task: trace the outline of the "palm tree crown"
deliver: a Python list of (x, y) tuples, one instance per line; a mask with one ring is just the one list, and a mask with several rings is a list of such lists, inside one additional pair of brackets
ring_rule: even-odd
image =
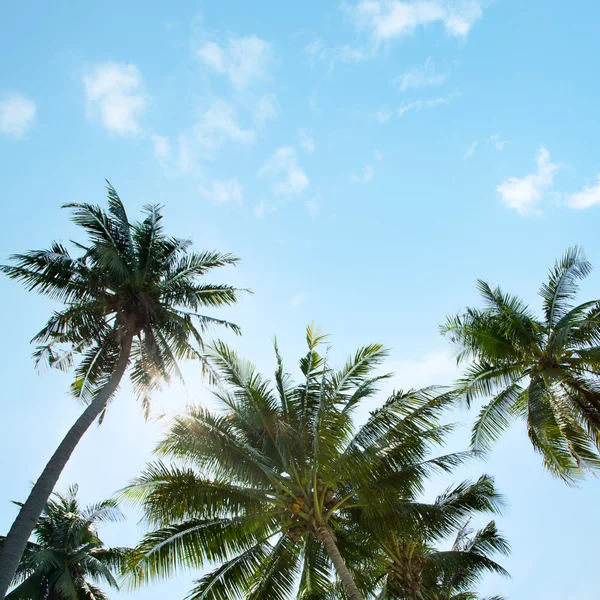
[(568, 482), (573, 482), (586, 472), (600, 467), (600, 381), (600, 302), (596, 300), (574, 305), (579, 281), (589, 274), (591, 266), (580, 249), (576, 247), (567, 251), (555, 265), (539, 292), (543, 302), (543, 318), (539, 319), (522, 301), (480, 280), (477, 286), (487, 306), (482, 309), (468, 308), (463, 314), (449, 318), (442, 330), (459, 350), (458, 362), (471, 361), (459, 383), (459, 389), (469, 404), (476, 397), (492, 397), (479, 414), (473, 430), (472, 443), (475, 448), (488, 449), (515, 417), (526, 420), (528, 435), (534, 447), (543, 457), (546, 468)]
[(11, 528), (0, 552), (0, 600), (4, 598), (28, 539), (63, 469), (81, 438), (96, 419), (102, 419), (109, 401), (117, 389), (132, 359), (131, 380), (147, 414), (149, 392), (174, 373), (178, 373), (177, 360), (194, 356), (202, 361), (203, 332), (211, 324), (223, 325), (237, 331), (237, 325), (199, 313), (203, 307), (215, 307), (232, 304), (237, 300), (238, 290), (230, 286), (200, 283), (198, 279), (214, 268), (237, 263), (237, 258), (215, 252), (191, 252), (191, 241), (168, 236), (164, 233), (159, 206), (145, 206), (145, 220), (133, 224), (129, 222), (124, 206), (114, 189), (108, 184), (108, 211), (89, 204), (70, 204), (74, 223), (83, 228), (88, 237), (88, 245), (72, 242), (81, 254), (74, 259), (64, 245), (54, 242), (49, 249), (12, 256), (13, 265), (0, 267), (10, 277), (21, 281), (29, 288), (66, 305), (55, 313), (34, 339), (38, 346), (35, 354), (38, 364), (43, 363), (66, 370), (74, 363), (74, 356), (78, 357), (72, 391), (88, 405), (66, 434), (35, 484)]
[[(7, 596), (7, 600), (106, 600), (105, 594), (93, 583), (104, 583), (113, 588), (119, 587), (113, 573), (114, 569), (119, 569), (129, 548), (106, 548), (98, 536), (96, 525), (103, 522), (115, 522), (124, 518), (114, 500), (108, 500), (82, 509), (77, 499), (78, 486), (69, 487), (65, 495), (55, 493), (53, 499), (49, 500), (34, 530), (36, 542), (29, 542), (13, 580), (13, 589)], [(5, 538), (0, 538), (1, 544)]]
[[(482, 576), (489, 572), (507, 576), (507, 572), (492, 557), (497, 553), (506, 555), (509, 551), (509, 544), (498, 531), (494, 521), (475, 531), (469, 528), (469, 521), (464, 522), (457, 530), (451, 547), (442, 551), (439, 547), (440, 541), (448, 537), (444, 527), (440, 532), (435, 525), (435, 520), (431, 519), (429, 524), (416, 529), (406, 528), (401, 532), (392, 532), (380, 543), (380, 551), (384, 560), (379, 566), (383, 581), (381, 597), (402, 600), (479, 600), (480, 596), (475, 589)], [(451, 491), (451, 495), (470, 494), (469, 486), (461, 486)], [(436, 504), (447, 503), (447, 498), (438, 498)]]
[(239, 292), (232, 286), (201, 283), (197, 280), (211, 269), (237, 263), (238, 259), (230, 254), (190, 251), (191, 241), (165, 235), (159, 206), (146, 206), (144, 221), (130, 223), (123, 204), (113, 187), (108, 183), (108, 211), (89, 204), (66, 204), (73, 212), (73, 222), (85, 230), (89, 244), (73, 243), (81, 254), (74, 258), (63, 244), (55, 242), (47, 249), (11, 256), (14, 265), (0, 267), (11, 278), (21, 280), (27, 288), (64, 303), (65, 307), (55, 312), (34, 340), (38, 345), (35, 355), (36, 360), (63, 369), (70, 368), (74, 354), (81, 356), (72, 390), (76, 396), (87, 400), (108, 380), (113, 371), (125, 337), (133, 338), (131, 379), (137, 392), (147, 401), (147, 393), (177, 370), (177, 358), (201, 357), (202, 333), (211, 324), (223, 325), (237, 331), (234, 324), (198, 313), (202, 307), (217, 307), (235, 303)]
[(317, 349), (326, 337), (310, 326), (307, 331), (308, 353), (299, 361), (304, 380), (296, 385), (284, 369), (276, 346), (277, 366), (274, 385), (263, 379), (253, 368), (222, 343), (213, 344), (211, 361), (225, 385), (214, 393), (222, 411), (215, 413), (199, 406), (178, 417), (157, 452), (174, 460), (174, 464), (154, 463), (124, 492), (125, 497), (142, 505), (147, 522), (153, 528), (134, 551), (129, 566), (137, 583), (170, 575), (180, 568), (200, 568), (209, 562), (218, 566), (198, 581), (188, 598), (196, 600), (221, 600), (237, 598), (282, 600), (297, 592), (297, 598), (325, 598), (330, 589), (331, 578), (335, 573), (347, 597), (361, 599), (372, 591), (372, 581), (353, 567), (369, 548), (360, 541), (365, 531), (381, 533), (407, 521), (422, 522), (435, 515), (441, 529), (454, 527), (470, 510), (464, 502), (448, 502), (445, 509), (415, 501), (429, 473), (439, 470), (450, 470), (471, 453), (454, 454), (433, 458), (427, 456), (431, 447), (440, 444), (451, 427), (439, 423), (438, 416), (452, 401), (452, 397), (429, 390), (395, 393), (380, 409), (373, 411), (365, 424), (357, 430), (352, 419), (355, 409), (376, 392), (378, 382), (388, 376), (373, 373), (387, 353), (379, 344), (361, 347), (341, 370), (333, 370)]

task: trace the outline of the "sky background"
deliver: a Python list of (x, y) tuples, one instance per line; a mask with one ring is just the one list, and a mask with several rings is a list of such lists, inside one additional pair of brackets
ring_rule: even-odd
[[(379, 341), (392, 349), (388, 366), (397, 373), (388, 390), (451, 381), (457, 373), (451, 353), (437, 330), (446, 315), (478, 302), (474, 281), (480, 276), (520, 295), (539, 311), (538, 287), (552, 263), (569, 245), (580, 244), (599, 268), (598, 220), (600, 184), (597, 57), (600, 4), (587, 0), (571, 5), (558, 0), (470, 0), (305, 2), (109, 2), (1, 3), (0, 8), (0, 163), (2, 207), (0, 257), (77, 236), (63, 202), (105, 202), (104, 178), (111, 180), (134, 219), (145, 203), (162, 203), (168, 232), (193, 239), (196, 248), (233, 252), (243, 259), (238, 267), (213, 274), (210, 280), (251, 288), (255, 293), (219, 315), (242, 325), (244, 337), (222, 336), (263, 371), (274, 370), (271, 342), (275, 333), (290, 369), (304, 350), (304, 327), (313, 320), (329, 332), (338, 362), (360, 345)], [(474, 463), (458, 472), (453, 481), (491, 473), (509, 502), (506, 514), (497, 520), (514, 550), (503, 562), (513, 579), (485, 578), (481, 591), (517, 600), (591, 600), (597, 598), (598, 480), (570, 489), (544, 472), (520, 425), (504, 436), (486, 463)], [(69, 376), (56, 372), (34, 373), (29, 342), (55, 306), (0, 278), (3, 384), (0, 405), (0, 532), (6, 532), (16, 513), (9, 500), (24, 500), (33, 481), (81, 409), (67, 394)], [(195, 365), (186, 364), (186, 386), (175, 383), (155, 398), (152, 421), (146, 423), (126, 384), (100, 427), (89, 431), (64, 472), (59, 488), (78, 481), (83, 502), (109, 497), (142, 470), (169, 416), (190, 403), (211, 401)], [(110, 594), (138, 599), (183, 598), (198, 574), (183, 573), (167, 582), (131, 593)], [(126, 523), (102, 528), (106, 544), (134, 545), (143, 530), (132, 511)], [(453, 449), (466, 448), (474, 413), (456, 412), (464, 425), (450, 442)], [(600, 296), (598, 271), (582, 287), (583, 300)], [(432, 481), (431, 495), (449, 482)]]

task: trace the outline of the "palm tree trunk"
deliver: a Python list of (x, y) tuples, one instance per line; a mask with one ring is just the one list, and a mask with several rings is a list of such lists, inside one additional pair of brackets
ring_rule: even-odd
[(358, 588), (343, 559), (336, 544), (334, 536), (328, 525), (320, 527), (317, 531), (318, 539), (322, 542), (325, 549), (332, 561), (337, 574), (343, 585), (344, 589), (350, 600), (364, 600), (362, 595)]
[(33, 487), (27, 500), (22, 507), (2, 545), (0, 552), (0, 600), (4, 600), (29, 538), (65, 466), (82, 437), (94, 421), (98, 418), (112, 394), (116, 391), (128, 365), (132, 342), (132, 336), (126, 335), (121, 344), (121, 350), (115, 370), (108, 381), (68, 431)]

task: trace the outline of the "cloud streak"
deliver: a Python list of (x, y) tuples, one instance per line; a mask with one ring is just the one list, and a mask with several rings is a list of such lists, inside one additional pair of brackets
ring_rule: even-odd
[(421, 110), (434, 108), (438, 106), (449, 104), (457, 94), (453, 93), (446, 96), (423, 100), (422, 99), (407, 103), (399, 107), (396, 112), (399, 117), (403, 117), (408, 111), (421, 111)]
[(467, 150), (466, 150), (462, 159), (467, 160), (473, 157), (475, 152), (476, 147), (478, 143), (478, 140), (474, 140)]
[(429, 57), (424, 64), (407, 70), (399, 79), (399, 91), (402, 93), (410, 89), (418, 89), (442, 84), (447, 80), (448, 76), (437, 72), (432, 60)]

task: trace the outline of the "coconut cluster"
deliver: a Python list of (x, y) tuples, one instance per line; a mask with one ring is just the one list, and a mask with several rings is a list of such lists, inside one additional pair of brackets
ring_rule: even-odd
[[(292, 499), (285, 495), (286, 503), (290, 510), (283, 515), (281, 520), (282, 532), (287, 532), (288, 537), (295, 543), (299, 542), (305, 534), (313, 531), (314, 527), (314, 517), (315, 513), (314, 504), (314, 495), (311, 490), (307, 497), (303, 492), (298, 491)], [(322, 502), (322, 512), (326, 512), (334, 507), (336, 503), (335, 490), (327, 488), (324, 483), (320, 482), (317, 488), (317, 497), (319, 502)]]

